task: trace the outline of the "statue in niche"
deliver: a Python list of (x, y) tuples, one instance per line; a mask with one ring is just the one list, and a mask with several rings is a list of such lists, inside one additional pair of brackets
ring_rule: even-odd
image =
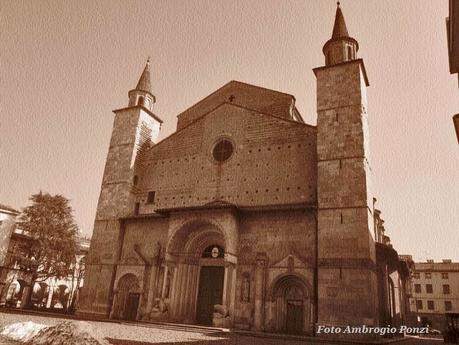
[(162, 249), (161, 245), (159, 241), (157, 241), (154, 246), (153, 248), (152, 255), (154, 264), (159, 265), (161, 256), (161, 249)]
[(166, 278), (165, 293), (165, 298), (169, 298), (170, 287), (171, 283), (171, 278), (169, 277)]
[(241, 288), (241, 301), (245, 303), (250, 302), (250, 277), (247, 273), (243, 275), (243, 276)]
[(167, 275), (165, 285), (165, 290), (164, 288), (165, 293), (164, 294), (165, 298), (169, 298), (170, 292), (171, 287), (173, 278), (174, 270), (174, 269), (172, 266), (170, 269), (169, 267), (169, 271)]

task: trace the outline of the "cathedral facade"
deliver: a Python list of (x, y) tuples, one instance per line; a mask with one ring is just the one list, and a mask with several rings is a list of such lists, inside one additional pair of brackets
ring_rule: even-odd
[(324, 44), (325, 65), (314, 69), (317, 82), (317, 126), (306, 124), (295, 106), (295, 98), (291, 95), (235, 81), (230, 82), (178, 115), (177, 131), (158, 143), (162, 120), (154, 111), (155, 97), (151, 90), (149, 62), (145, 68), (136, 88), (130, 91), (128, 107), (115, 110), (114, 125), (107, 158), (87, 265), (87, 272), (79, 306), (80, 315), (105, 318), (187, 323), (276, 332), (312, 333), (316, 325), (379, 325), (390, 296), (382, 291), (390, 273), (378, 268), (373, 198), (371, 190), (366, 93), (368, 81), (363, 60), (357, 58), (358, 42), (349, 36), (341, 9), (338, 5), (332, 37)]

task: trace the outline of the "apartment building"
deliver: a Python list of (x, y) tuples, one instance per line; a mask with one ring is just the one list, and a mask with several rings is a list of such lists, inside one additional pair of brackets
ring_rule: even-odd
[(419, 321), (424, 324), (428, 324), (437, 329), (442, 329), (444, 326), (445, 313), (452, 312), (459, 312), (459, 262), (453, 262), (449, 259), (445, 259), (440, 262), (435, 262), (431, 259), (426, 262), (416, 262), (413, 275), (411, 280), (412, 288), (411, 286), (412, 295), (410, 302), (410, 308), (412, 312), (416, 313)]

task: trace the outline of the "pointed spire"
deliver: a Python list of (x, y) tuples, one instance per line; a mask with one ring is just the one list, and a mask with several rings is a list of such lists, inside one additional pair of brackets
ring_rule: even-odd
[(338, 0), (332, 36), (325, 44), (323, 48), (323, 52), (325, 56), (325, 60), (326, 66), (329, 66), (357, 59), (356, 54), (359, 48), (358, 43), (355, 39), (349, 36), (344, 17), (340, 6), (340, 2)]
[(349, 36), (345, 22), (345, 20), (340, 6), (340, 2), (338, 0), (337, 5), (335, 19), (332, 36), (332, 39), (342, 38), (345, 37), (349, 37)]
[(151, 84), (150, 69), (150, 58), (149, 56), (146, 65), (142, 73), (135, 89), (129, 91), (128, 95), (129, 97), (129, 107), (132, 107), (140, 105), (149, 110), (152, 111), (154, 103), (156, 102), (156, 99), (152, 92)]
[(152, 94), (151, 86), (150, 71), (150, 58), (149, 56), (145, 67), (139, 80), (135, 89), (136, 90), (148, 92), (148, 93)]

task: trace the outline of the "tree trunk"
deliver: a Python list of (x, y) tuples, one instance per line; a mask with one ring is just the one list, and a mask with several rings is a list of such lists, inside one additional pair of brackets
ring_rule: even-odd
[(81, 282), (82, 272), (80, 271), (79, 270), (78, 275), (76, 286), (73, 292), (71, 303), (71, 309), (73, 313), (75, 310), (76, 299), (78, 295), (80, 282)]
[(31, 299), (32, 299), (33, 289), (37, 279), (37, 277), (36, 275), (32, 275), (31, 284), (30, 282), (30, 287), (27, 292), (25, 307), (26, 308), (31, 308), (33, 307)]

